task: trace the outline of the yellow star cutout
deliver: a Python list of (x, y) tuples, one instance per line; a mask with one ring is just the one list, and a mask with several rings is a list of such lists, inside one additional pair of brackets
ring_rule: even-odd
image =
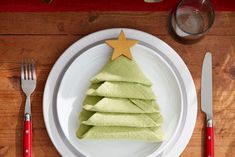
[(126, 39), (125, 35), (123, 31), (121, 31), (119, 35), (118, 40), (109, 40), (105, 41), (106, 43), (114, 49), (112, 56), (112, 60), (113, 60), (120, 56), (121, 55), (123, 55), (130, 59), (132, 59), (130, 48), (139, 42), (136, 40), (134, 40)]

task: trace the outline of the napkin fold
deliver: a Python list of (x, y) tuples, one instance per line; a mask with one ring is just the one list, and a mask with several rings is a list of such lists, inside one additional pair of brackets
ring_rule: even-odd
[(93, 85), (87, 92), (87, 95), (94, 96), (108, 97), (121, 98), (132, 98), (136, 99), (153, 100), (156, 98), (152, 90), (149, 86), (147, 86), (137, 83), (118, 82), (105, 82), (100, 85), (98, 84)]
[[(139, 140), (155, 142), (159, 142), (164, 140), (164, 134), (163, 130), (159, 127), (153, 128), (149, 128), (131, 127), (109, 127), (97, 126), (93, 126), (83, 135), (79, 138), (84, 139), (122, 139)], [(77, 136), (80, 135), (79, 130), (77, 132)]]
[(119, 56), (115, 61), (110, 60), (104, 67), (99, 74), (98, 74), (91, 79), (91, 82), (94, 83), (98, 83), (107, 81), (114, 82), (124, 82), (139, 83), (150, 86), (151, 84), (151, 83), (145, 76), (138, 66), (134, 60), (130, 60), (127, 58), (123, 56)]
[[(161, 116), (158, 116), (161, 114), (157, 114), (153, 115), (154, 113), (152, 115), (150, 114), (132, 114), (114, 113), (104, 113), (96, 112), (87, 120), (86, 121), (82, 121), (82, 124), (88, 125), (99, 126), (120, 126), (139, 127), (156, 127), (161, 125), (162, 124), (162, 120)], [(152, 116), (149, 116), (150, 115)]]
[[(163, 123), (163, 119), (161, 115), (159, 113), (143, 114), (132, 114), (129, 115), (134, 115), (133, 116), (132, 118), (124, 117), (126, 116), (130, 114), (128, 114), (118, 114), (113, 118), (108, 115), (104, 113), (100, 113), (83, 110), (82, 110), (79, 117), (80, 124), (78, 129), (76, 133), (77, 137), (81, 139), (129, 139), (134, 140), (157, 141), (162, 141), (164, 138), (164, 134), (162, 130), (159, 126)], [(145, 127), (148, 125), (142, 123), (144, 121), (151, 121), (150, 123), (156, 127)], [(119, 125), (128, 125), (130, 124), (134, 127), (126, 126), (108, 126), (111, 125), (117, 125), (115, 124), (119, 123)], [(88, 122), (86, 121), (92, 121), (91, 125), (84, 124), (84, 122)], [(138, 117), (140, 115), (145, 115), (142, 117), (143, 116)], [(107, 119), (104, 122), (103, 119)], [(94, 124), (102, 125), (98, 126)], [(99, 133), (101, 130), (102, 134)], [(139, 118), (141, 119), (139, 122)], [(133, 122), (135, 125), (132, 124)], [(102, 135), (105, 134), (105, 136)], [(98, 114), (98, 119), (97, 117)]]
[[(84, 105), (83, 107), (85, 110), (97, 112), (122, 113), (158, 113), (159, 111), (159, 107), (156, 103), (155, 101), (149, 100), (126, 99), (116, 98), (104, 98), (100, 99), (92, 98), (92, 96), (89, 97), (85, 99), (87, 99), (84, 103)], [(94, 101), (90, 100), (89, 99), (94, 99)], [(91, 101), (93, 102), (88, 102)]]

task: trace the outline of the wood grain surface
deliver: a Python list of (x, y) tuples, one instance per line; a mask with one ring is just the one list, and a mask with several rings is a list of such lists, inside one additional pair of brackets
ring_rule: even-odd
[(153, 13), (145, 12), (91, 12), (69, 13), (0, 13), (0, 157), (18, 157), (22, 156), (22, 142), (23, 116), (25, 97), (22, 92), (20, 86), (20, 67), (21, 59), (25, 57), (35, 59), (37, 63), (37, 74), (38, 78), (37, 87), (32, 97), (33, 131), (33, 157), (56, 157), (60, 156), (50, 140), (47, 133), (43, 119), (42, 108), (42, 100), (45, 83), (51, 68), (58, 58), (68, 46), (82, 37), (88, 34), (102, 29), (116, 27), (125, 27), (139, 29), (155, 35), (173, 47), (186, 63), (193, 77), (196, 87), (198, 95), (198, 110), (197, 121), (192, 138), (180, 157), (203, 157), (204, 119), (205, 118), (200, 109), (200, 94), (201, 66), (205, 52), (210, 51), (213, 55), (213, 76), (214, 80), (213, 85), (215, 133), (215, 157), (232, 157), (235, 153), (235, 50), (235, 12), (222, 12), (216, 13), (216, 19), (212, 28), (204, 38), (194, 43), (186, 43), (174, 39), (168, 29), (169, 12), (157, 12)]

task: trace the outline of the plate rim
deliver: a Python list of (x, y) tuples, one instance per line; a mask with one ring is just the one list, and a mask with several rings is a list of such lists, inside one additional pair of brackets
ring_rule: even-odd
[[(59, 144), (56, 143), (52, 133), (50, 129), (51, 129), (48, 121), (49, 117), (46, 113), (50, 110), (48, 108), (50, 104), (47, 101), (47, 94), (51, 91), (47, 88), (49, 88), (51, 83), (52, 83), (53, 77), (55, 78), (54, 74), (59, 71), (58, 68), (59, 64), (67, 63), (78, 53), (73, 50), (72, 49), (78, 45), (85, 47), (87, 45), (86, 41), (89, 41), (94, 35), (96, 36), (103, 33), (109, 36), (112, 36), (107, 34), (107, 33), (111, 33), (120, 32), (121, 29), (128, 32), (128, 34), (134, 31), (136, 33), (144, 35), (144, 36), (152, 39), (156, 42), (160, 43), (162, 47), (166, 47), (170, 50), (172, 54), (171, 54), (174, 59), (175, 56), (178, 61), (179, 67), (180, 65), (184, 69), (184, 73), (181, 74), (185, 76), (186, 76), (188, 80), (185, 80), (185, 77), (181, 77), (190, 84), (191, 88), (190, 90), (192, 95), (186, 95), (196, 100), (194, 101), (191, 109), (192, 113), (190, 114), (193, 120), (194, 121), (190, 123), (191, 129), (187, 131), (185, 128), (187, 127), (185, 125), (183, 129), (183, 132), (188, 131), (187, 132), (186, 136), (182, 137), (182, 136), (179, 138), (184, 138), (182, 146), (182, 139), (181, 142), (181, 149), (177, 148), (173, 154), (174, 157), (176, 153), (178, 155), (183, 151), (189, 140), (191, 136), (196, 123), (197, 107), (197, 100), (195, 86), (191, 75), (187, 67), (180, 56), (167, 44), (163, 41), (156, 37), (144, 32), (135, 29), (117, 28), (113, 28), (111, 29), (107, 29), (96, 32), (84, 37), (73, 44), (66, 50), (64, 52), (59, 58), (56, 62), (51, 70), (46, 83), (43, 96), (43, 116), (47, 131), (51, 140), (61, 155), (65, 152), (66, 152), (65, 149), (62, 153), (62, 149), (59, 148)], [(172, 149), (165, 155), (169, 155), (172, 151), (174, 149)], [(58, 74), (57, 74), (57, 78), (58, 80), (59, 76)], [(177, 143), (179, 143), (179, 140), (177, 140)], [(66, 61), (63, 60), (68, 60)]]

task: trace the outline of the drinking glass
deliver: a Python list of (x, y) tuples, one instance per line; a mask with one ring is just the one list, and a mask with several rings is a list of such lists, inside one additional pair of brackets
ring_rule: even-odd
[(215, 15), (214, 10), (209, 0), (182, 0), (177, 6), (175, 10), (172, 12), (171, 19), (171, 24), (172, 28), (176, 34), (178, 36), (185, 39), (196, 39), (202, 37), (211, 27), (214, 21)]

